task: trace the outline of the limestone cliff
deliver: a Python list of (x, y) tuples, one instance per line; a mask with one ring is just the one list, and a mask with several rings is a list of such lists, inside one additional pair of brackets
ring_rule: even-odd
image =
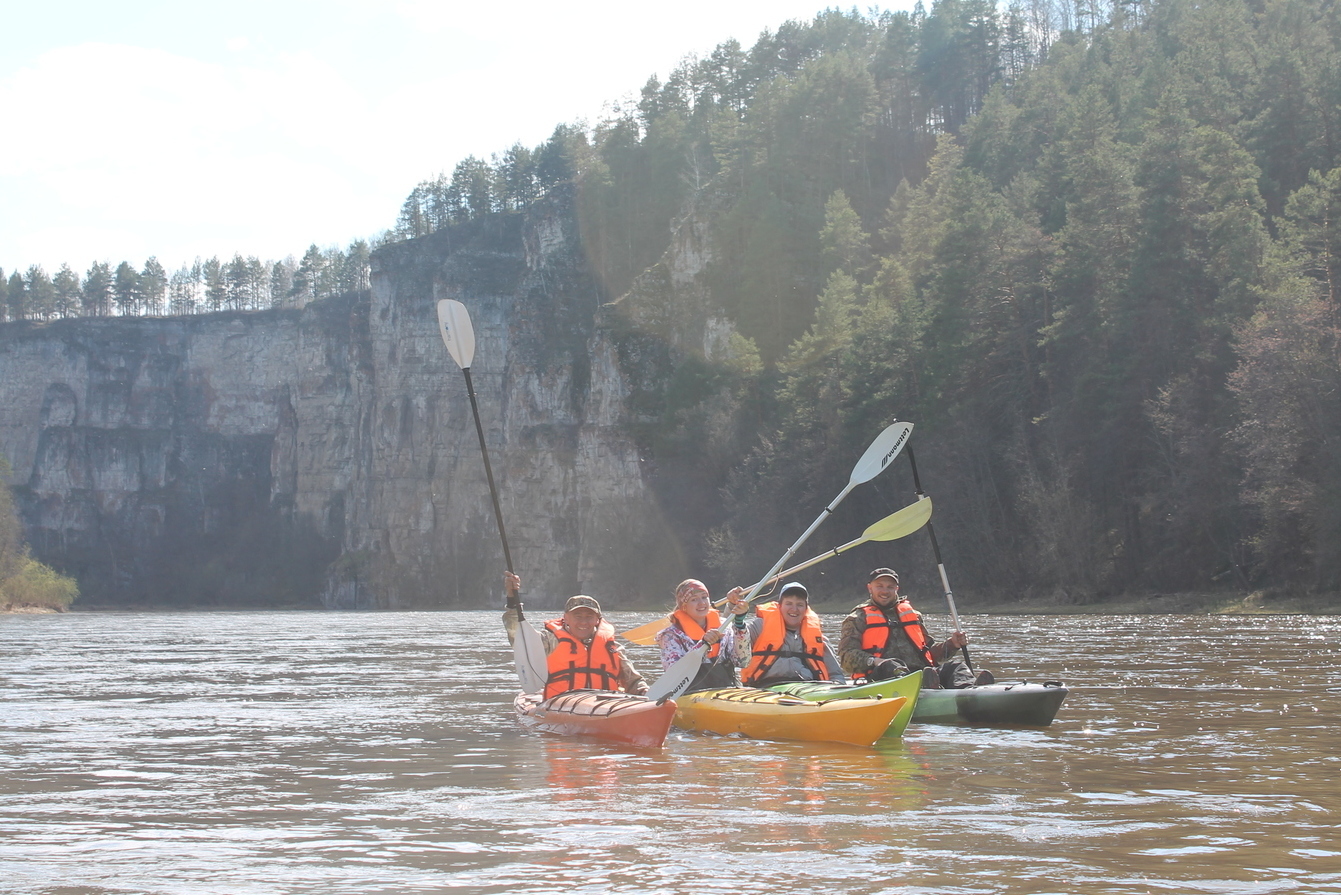
[(678, 548), (661, 519), (628, 423), (628, 380), (601, 309), (610, 299), (586, 267), (571, 214), (550, 206), (526, 216), (501, 216), (380, 250), (373, 257), (372, 293), (316, 302), (303, 309), (154, 319), (89, 319), (0, 325), (0, 451), (9, 459), (27, 533), (38, 558), (79, 577), (87, 605), (319, 605), (348, 608), (478, 606), (497, 600), (503, 562), (463, 378), (440, 341), (434, 317), (438, 298), (457, 298), (469, 308), (478, 343), (472, 370), (513, 555), (532, 606), (554, 605), (572, 592), (592, 592), (613, 605), (662, 598), (678, 572)]

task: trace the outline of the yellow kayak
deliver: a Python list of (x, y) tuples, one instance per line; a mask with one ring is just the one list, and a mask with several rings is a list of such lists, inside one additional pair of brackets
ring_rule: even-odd
[(705, 731), (723, 734), (740, 734), (759, 739), (792, 740), (845, 743), (862, 746), (871, 746), (882, 737), (906, 702), (905, 698), (838, 699), (825, 702), (809, 701), (766, 690), (751, 688), (729, 688), (688, 693), (678, 697), (674, 725), (683, 729)]
[(886, 699), (900, 697), (905, 698), (905, 703), (885, 733), (886, 737), (901, 737), (914, 715), (915, 707), (918, 703), (923, 676), (920, 670), (901, 677), (878, 682), (861, 684), (840, 684), (824, 681), (784, 683), (771, 686), (770, 690), (810, 701), (826, 702), (836, 699), (844, 699), (877, 697)]

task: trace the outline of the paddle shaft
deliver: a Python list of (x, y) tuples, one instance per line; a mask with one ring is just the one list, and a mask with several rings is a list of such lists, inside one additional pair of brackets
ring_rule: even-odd
[[(857, 538), (777, 574), (766, 582), (766, 586), (804, 570), (855, 547), (873, 540), (888, 541), (905, 537), (922, 526), (930, 515), (930, 500), (926, 499), (924, 510), (922, 501), (891, 514), (868, 528)], [(651, 645), (654, 641), (654, 635), (669, 623), (671, 619), (667, 616), (626, 631), (621, 636), (630, 641), (642, 645)], [(712, 604), (716, 608), (722, 608), (728, 601), (724, 598)]]
[[(932, 523), (929, 518), (926, 525), (940, 577), (954, 627), (957, 632), (962, 632), (953, 595), (944, 566)], [(910, 463), (916, 495), (920, 498), (927, 496), (922, 488), (913, 450), (910, 445), (905, 451)], [(966, 665), (972, 670), (972, 664), (968, 647), (965, 643), (961, 648), (963, 652)]]
[[(779, 572), (756, 586), (760, 589), (773, 585), (785, 578), (805, 570), (861, 544), (868, 542), (870, 538), (860, 537), (801, 563)], [(727, 600), (724, 598), (713, 605), (720, 607), (726, 604)]]
[[(809, 568), (848, 549), (866, 542), (869, 538), (859, 538), (776, 574), (770, 579), (764, 582), (764, 586), (775, 583), (786, 577)], [(668, 616), (624, 632), (621, 636), (630, 641), (642, 645), (650, 645), (652, 638), (647, 634), (654, 634), (670, 622)], [(714, 608), (722, 608), (728, 601), (725, 597), (712, 604)]]
[[(463, 372), (483, 460), (487, 480), (497, 525), (502, 543), (505, 560), (506, 571), (515, 572), (511, 557), (498, 495), (489, 459), (485, 438), (469, 368), (464, 366)], [(519, 602), (510, 594), (511, 602), (517, 606), (521, 619)]]
[[(855, 465), (848, 482), (838, 496), (826, 506), (824, 510), (760, 581), (752, 588), (745, 601), (753, 600), (769, 580), (773, 578), (812, 533), (856, 485), (870, 480), (883, 471), (904, 447), (914, 425), (905, 422), (892, 424), (878, 435)], [(680, 695), (689, 687), (697, 673), (708, 647), (706, 643), (701, 644), (675, 661), (649, 689), (647, 695), (650, 700), (659, 701)], [(718, 630), (724, 634), (736, 616), (729, 612)]]
[[(921, 508), (918, 504), (913, 504), (891, 515), (869, 527), (862, 535), (855, 539), (799, 564), (776, 574), (761, 584), (767, 586), (777, 583), (781, 579), (806, 569), (855, 547), (873, 540), (885, 541), (898, 539), (912, 533), (916, 528), (909, 525), (909, 530), (878, 531), (884, 524), (899, 521), (899, 517), (916, 518), (920, 515)], [(930, 524), (930, 504), (927, 504), (926, 521), (917, 521), (917, 527)], [(724, 599), (715, 605), (720, 606), (726, 604)]]
[[(493, 477), (476, 397), (470, 372), (475, 347), (474, 332), (467, 309), (461, 302), (451, 299), (442, 299), (437, 304), (439, 328), (445, 347), (463, 372), (488, 484), (504, 554), (507, 573), (511, 580), (514, 572), (496, 485)], [(529, 693), (540, 693), (546, 685), (548, 674), (546, 654), (541, 636), (526, 620), (517, 591), (509, 579), (507, 586), (507, 605), (515, 614), (515, 630), (511, 630), (515, 663), (523, 691)]]

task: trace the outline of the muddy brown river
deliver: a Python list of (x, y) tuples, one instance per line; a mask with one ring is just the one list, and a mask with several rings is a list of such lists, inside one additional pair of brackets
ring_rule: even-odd
[[(984, 893), (1341, 893), (1341, 686), (1336, 673), (1341, 620), (1334, 617), (1088, 616), (965, 616), (976, 664), (1006, 679), (1064, 679), (1072, 690), (1055, 723), (1046, 729), (977, 729), (917, 724), (874, 749), (727, 738), (674, 731), (663, 749), (646, 752), (522, 731), (510, 712), (516, 680), (496, 612), (0, 615), (0, 893), (57, 895), (341, 893)], [(612, 613), (621, 630), (652, 618), (648, 613)], [(632, 649), (643, 669), (657, 668), (652, 650)]]

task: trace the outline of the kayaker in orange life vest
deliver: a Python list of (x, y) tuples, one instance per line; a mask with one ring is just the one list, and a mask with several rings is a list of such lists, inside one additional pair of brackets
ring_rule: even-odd
[(971, 668), (954, 653), (967, 643), (967, 636), (961, 631), (952, 632), (943, 642), (935, 642), (922, 623), (921, 616), (899, 592), (898, 574), (889, 568), (877, 568), (871, 572), (867, 587), (869, 600), (855, 608), (843, 621), (838, 652), (844, 670), (854, 677), (877, 681), (901, 676), (919, 669), (926, 669), (923, 688), (960, 688), (993, 682), (990, 672), (982, 671), (975, 677)]
[(819, 618), (809, 607), (807, 589), (799, 583), (791, 582), (782, 587), (776, 603), (766, 603), (755, 607), (755, 617), (746, 620), (747, 608), (740, 602), (747, 592), (742, 588), (735, 588), (728, 595), (734, 616), (736, 663), (742, 666), (741, 680), (745, 687), (762, 687), (784, 682), (826, 680), (846, 682), (838, 658), (821, 630)]
[(675, 609), (670, 617), (670, 624), (657, 633), (656, 640), (661, 652), (663, 669), (667, 669), (701, 642), (710, 645), (699, 670), (686, 692), (739, 686), (735, 667), (734, 634), (729, 628), (724, 635), (717, 632), (723, 620), (712, 606), (710, 594), (703, 582), (696, 579), (686, 579), (677, 586), (675, 592)]
[[(543, 695), (547, 699), (572, 689), (591, 689), (617, 691), (638, 695), (646, 693), (648, 686), (643, 677), (626, 657), (623, 648), (616, 641), (613, 627), (604, 621), (598, 601), (587, 595), (576, 595), (567, 599), (563, 616), (546, 623), (539, 633), (548, 659), (548, 680)], [(510, 644), (514, 640), (518, 624), (516, 609), (508, 608), (502, 616)], [(511, 596), (520, 591), (521, 580), (516, 574), (504, 572), (505, 588)]]

